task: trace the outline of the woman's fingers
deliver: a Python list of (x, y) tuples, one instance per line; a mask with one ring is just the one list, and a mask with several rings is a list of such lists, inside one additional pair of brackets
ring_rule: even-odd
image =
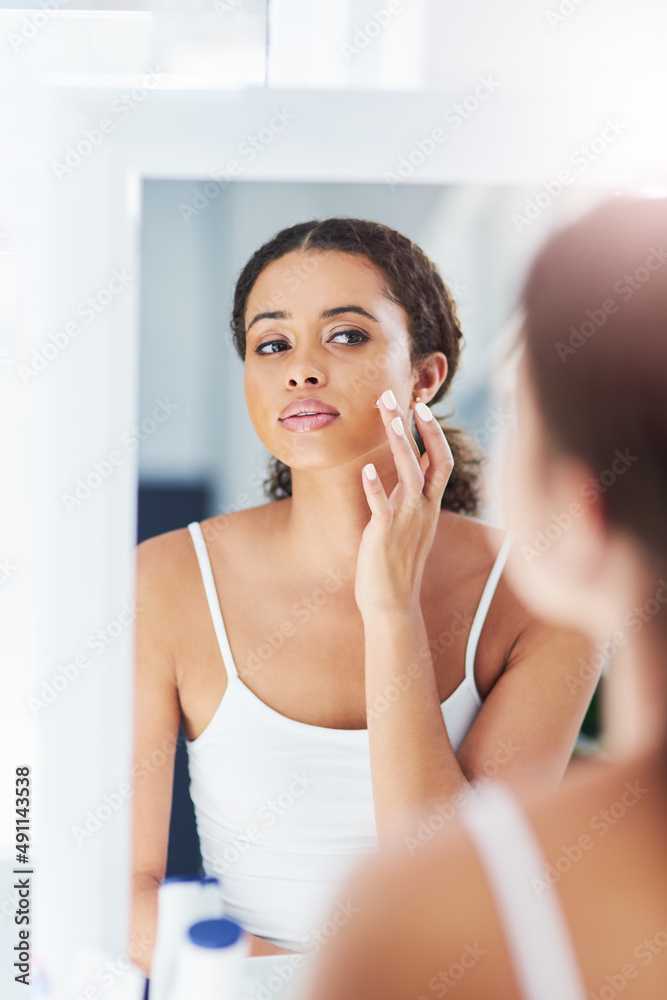
[(435, 501), (439, 504), (454, 466), (453, 456), (449, 444), (442, 428), (425, 403), (418, 402), (415, 407), (415, 411), (418, 428), (424, 442), (426, 451), (422, 458), (421, 466), (424, 477), (423, 492), (427, 499)]
[[(417, 426), (424, 442), (425, 453), (420, 455), (415, 440), (392, 391), (387, 389), (378, 400), (377, 404), (387, 432), (398, 474), (399, 481), (413, 502), (408, 506), (414, 506), (422, 495), (428, 500), (439, 506), (454, 465), (451, 449), (439, 422), (435, 419), (426, 404), (419, 402), (415, 407)], [(374, 466), (364, 466), (364, 485), (372, 513), (389, 517), (391, 513), (391, 504), (377, 475), (373, 479)]]
[(376, 515), (379, 519), (390, 523), (393, 517), (392, 508), (376, 469), (372, 462), (363, 467), (363, 474), (362, 479), (367, 499), (372, 515)]
[(418, 447), (391, 390), (386, 390), (378, 400), (378, 405), (387, 433), (397, 470), (399, 480), (416, 502), (421, 494), (424, 480)]

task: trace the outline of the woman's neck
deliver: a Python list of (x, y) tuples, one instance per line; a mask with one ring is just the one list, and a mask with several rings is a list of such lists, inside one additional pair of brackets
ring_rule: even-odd
[[(284, 502), (283, 538), (288, 552), (297, 553), (319, 567), (337, 567), (344, 576), (354, 581), (358, 552), (362, 534), (371, 517), (371, 512), (361, 480), (361, 467), (355, 462), (355, 468), (339, 467), (335, 469), (300, 472), (292, 471), (292, 496)], [(378, 468), (387, 496), (391, 494), (398, 479), (396, 470), (383, 472)]]

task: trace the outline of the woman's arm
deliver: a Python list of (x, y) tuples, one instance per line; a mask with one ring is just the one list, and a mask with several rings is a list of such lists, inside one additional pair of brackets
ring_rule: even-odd
[[(136, 549), (137, 620), (135, 646), (135, 693), (133, 849), (132, 876), (132, 905), (129, 954), (133, 962), (149, 977), (157, 927), (157, 902), (159, 885), (165, 876), (173, 784), (174, 761), (180, 720), (180, 708), (175, 667), (168, 636), (170, 613), (170, 582), (174, 576), (173, 564), (165, 559), (165, 538), (144, 540)], [(293, 954), (249, 933), (250, 955), (270, 955)]]
[(364, 613), (366, 661), (366, 696), (374, 803), (379, 839), (389, 835), (399, 824), (402, 832), (437, 805), (461, 806), (470, 790), (470, 782), (500, 777), (511, 786), (524, 786), (531, 782), (557, 787), (564, 773), (600, 673), (591, 667), (591, 641), (578, 633), (531, 619), (514, 643), (504, 670), (489, 693), (457, 754), (452, 749), (444, 721), (424, 622), (420, 610), (403, 613)]
[(578, 667), (578, 659), (586, 664), (592, 651), (588, 639), (534, 621), (519, 633), (500, 677), (486, 699), (457, 757), (450, 743), (440, 705), (434, 668), (420, 603), (424, 565), (432, 545), (443, 493), (453, 467), (453, 458), (441, 426), (419, 402), (414, 411), (426, 451), (421, 457), (392, 392), (387, 392), (378, 401), (399, 479), (389, 497), (373, 466), (364, 466), (362, 479), (371, 514), (360, 543), (355, 582), (355, 598), (364, 622), (367, 712), (374, 802), (378, 837), (384, 839), (405, 826), (407, 817), (431, 808), (458, 806), (470, 791), (470, 781), (500, 774), (511, 782), (546, 775), (557, 784), (567, 764), (580, 725), (594, 689), (595, 671)]
[(593, 696), (601, 671), (592, 642), (577, 631), (531, 618), (515, 640), (503, 671), (491, 690), (457, 753), (460, 766), (470, 780), (484, 781), (500, 776), (504, 782), (516, 788), (534, 785), (546, 789), (550, 786), (555, 790), (562, 779), (569, 761), (587, 709)]
[(135, 671), (133, 837), (132, 844), (132, 903), (129, 954), (133, 962), (149, 977), (156, 932), (158, 887), (165, 874), (173, 782), (174, 761), (180, 717), (180, 711), (173, 659), (169, 647), (166, 624), (169, 612), (167, 587), (169, 578), (162, 555), (164, 540), (149, 539), (136, 546), (136, 596)]
[(374, 808), (379, 839), (392, 830), (395, 821), (400, 821), (408, 814), (448, 799), (457, 792), (467, 789), (468, 783), (451, 746), (441, 708), (433, 663), (422, 613), (418, 608), (402, 612), (364, 611), (366, 698)]
[[(437, 685), (420, 603), (420, 595), (425, 562), (433, 543), (443, 494), (453, 467), (453, 457), (442, 429), (425, 405), (418, 403), (414, 410), (426, 449), (421, 457), (392, 390), (386, 390), (377, 402), (399, 478), (389, 497), (373, 464), (363, 467), (362, 481), (372, 516), (361, 537), (355, 579), (355, 599), (364, 623), (366, 701), (374, 804), (378, 836), (382, 838), (405, 813), (455, 793), (466, 784), (452, 751), (439, 704)], [(383, 699), (393, 698), (390, 711), (381, 709)]]

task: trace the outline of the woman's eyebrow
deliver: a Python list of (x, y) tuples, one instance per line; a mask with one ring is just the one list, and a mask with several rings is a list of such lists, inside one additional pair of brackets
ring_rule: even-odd
[(320, 315), (321, 319), (331, 318), (341, 314), (350, 312), (362, 315), (376, 322), (378, 322), (376, 318), (360, 306), (352, 305), (346, 305), (323, 311)]
[[(321, 313), (319, 319), (325, 319), (332, 318), (338, 315), (346, 313), (356, 313), (364, 316), (378, 323), (376, 318), (360, 306), (354, 305), (347, 305), (326, 310)], [(262, 319), (276, 319), (283, 320), (291, 318), (291, 314), (283, 311), (276, 311), (272, 312), (265, 312), (257, 314), (248, 326), (246, 333), (250, 330), (251, 326), (256, 322)]]

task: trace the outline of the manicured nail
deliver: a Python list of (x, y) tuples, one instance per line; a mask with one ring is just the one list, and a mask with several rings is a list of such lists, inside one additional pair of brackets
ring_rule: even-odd
[(405, 433), (402, 421), (399, 415), (391, 421), (391, 425), (395, 432), (402, 435)]
[(376, 471), (373, 463), (365, 465), (363, 470), (365, 473), (368, 479), (372, 480), (376, 479)]
[(391, 410), (396, 409), (397, 405), (396, 399), (391, 389), (386, 389), (383, 393), (381, 397), (383, 402), (387, 409)]
[(433, 419), (433, 415), (428, 406), (424, 402), (419, 401), (415, 406), (415, 410), (419, 415), (421, 419), (425, 421), (429, 421)]

